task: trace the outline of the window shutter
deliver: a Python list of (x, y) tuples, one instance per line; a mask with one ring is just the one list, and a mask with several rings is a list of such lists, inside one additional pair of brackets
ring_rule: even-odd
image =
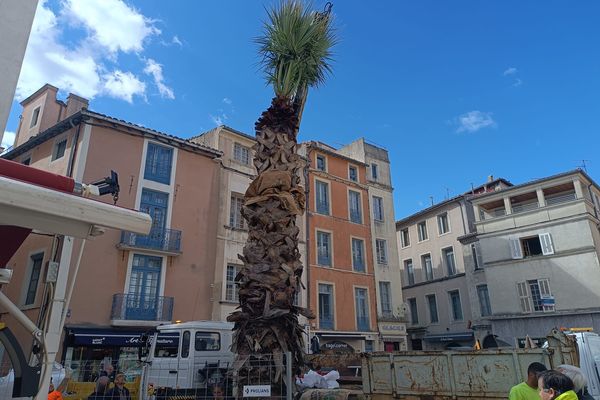
[[(540, 294), (543, 302), (543, 299), (553, 299), (550, 288), (548, 279), (539, 279), (538, 281), (538, 285), (540, 290)], [(543, 303), (543, 311), (546, 312), (550, 312), (555, 311), (555, 304), (553, 303)]]
[(481, 246), (479, 242), (475, 242), (477, 243), (474, 243), (475, 255), (477, 260), (478, 268), (483, 268), (483, 263), (481, 250)]
[(529, 287), (527, 282), (518, 282), (517, 285), (518, 297), (519, 295), (521, 309), (523, 313), (532, 313), (532, 305), (531, 298), (529, 294)]
[(523, 255), (520, 240), (518, 239), (510, 239), (511, 255), (513, 260), (514, 259), (522, 259)]
[(551, 233), (541, 233), (543, 234), (539, 234), (540, 244), (541, 242), (542, 251), (543, 255), (550, 255), (554, 254), (554, 250), (552, 240), (550, 234)]

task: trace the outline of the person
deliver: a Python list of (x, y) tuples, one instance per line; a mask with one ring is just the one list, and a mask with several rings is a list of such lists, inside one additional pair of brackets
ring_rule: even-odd
[(106, 398), (112, 400), (131, 400), (130, 391), (124, 386), (125, 382), (125, 375), (122, 373), (118, 373), (115, 377), (114, 383), (114, 387), (109, 390), (106, 395)]
[(95, 391), (91, 394), (88, 396), (88, 400), (103, 400), (107, 399), (106, 394), (110, 381), (108, 377), (109, 376), (100, 376), (96, 382)]
[(102, 363), (101, 368), (100, 376), (106, 376), (108, 377), (110, 381), (114, 381), (115, 377), (115, 371), (113, 365), (109, 361), (104, 368)]
[(215, 399), (220, 400), (224, 400), (225, 398), (225, 392), (223, 387), (219, 385), (214, 385), (212, 389), (212, 398)]
[(527, 380), (519, 384), (512, 387), (509, 394), (509, 400), (539, 400), (539, 395), (537, 390), (538, 386), (538, 375), (548, 369), (542, 364), (538, 362), (534, 362), (528, 366), (527, 375)]
[(587, 379), (580, 368), (572, 365), (563, 364), (558, 366), (556, 370), (562, 373), (567, 376), (573, 381), (574, 389), (573, 389), (576, 393), (579, 400), (594, 400), (587, 390), (587, 386), (588, 384)]
[(48, 396), (48, 400), (63, 400), (63, 398), (61, 392), (55, 389), (55, 387), (52, 381), (52, 379), (49, 386)]
[(311, 344), (310, 346), (312, 354), (316, 354), (320, 353), (320, 341), (317, 335), (314, 335), (311, 340)]
[(539, 393), (541, 400), (577, 400), (577, 396), (573, 389), (574, 388), (573, 381), (567, 376), (555, 370), (550, 370), (541, 374), (538, 379)]

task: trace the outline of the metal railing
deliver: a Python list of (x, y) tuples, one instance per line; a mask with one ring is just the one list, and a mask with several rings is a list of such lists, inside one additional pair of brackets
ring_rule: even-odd
[(515, 213), (520, 213), (537, 209), (539, 208), (539, 205), (537, 201), (529, 203), (523, 203), (515, 204), (511, 206), (512, 213), (517, 214)]
[(154, 229), (147, 235), (142, 235), (126, 231), (122, 231), (121, 238), (121, 244), (126, 246), (171, 252), (181, 252), (181, 231), (173, 229)]
[(546, 197), (545, 202), (546, 200), (546, 205), (551, 205), (558, 204), (571, 201), (576, 200), (576, 193), (574, 192), (569, 192), (571, 193), (562, 194), (550, 197)]
[(150, 321), (171, 321), (172, 317), (174, 301), (173, 297), (160, 296), (152, 297), (144, 297), (144, 295), (136, 294), (119, 293), (112, 296), (113, 298), (111, 313), (111, 320), (127, 320)]

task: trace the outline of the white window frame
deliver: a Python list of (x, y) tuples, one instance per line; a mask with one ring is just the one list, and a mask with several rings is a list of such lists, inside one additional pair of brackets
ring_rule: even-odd
[(371, 163), (370, 166), (371, 179), (374, 181), (377, 181), (379, 177), (379, 175), (378, 164), (374, 163)]
[[(368, 266), (366, 252), (366, 242), (364, 238), (354, 236), (350, 236), (350, 250), (352, 269), (353, 272), (364, 274), (368, 273)], [(354, 253), (354, 240), (362, 242), (362, 258), (363, 266), (364, 270), (362, 271), (356, 269), (354, 261), (355, 260)]]
[[(511, 254), (512, 259), (521, 259), (526, 258), (523, 249), (523, 240), (533, 238), (530, 236), (524, 236), (526, 237), (513, 238), (509, 238)], [(550, 233), (545, 232), (537, 235), (540, 242), (540, 246), (542, 251), (542, 255), (546, 256), (555, 254), (554, 246), (552, 238)]]
[[(243, 266), (238, 264), (231, 263), (227, 263), (225, 271), (225, 283), (224, 287), (225, 287), (224, 297), (225, 301), (232, 302), (239, 302), (239, 286), (235, 282), (235, 278)], [(233, 281), (229, 282), (228, 277), (229, 267), (234, 267), (234, 272)], [(232, 286), (233, 298), (229, 298), (228, 294), (230, 283)]]
[[(69, 139), (67, 135), (62, 135), (55, 139), (53, 144), (51, 158), (50, 163), (54, 162), (63, 158), (66, 154), (67, 148), (68, 150)], [(63, 153), (59, 158), (58, 156), (58, 145), (64, 141), (65, 143), (65, 149)]]
[[(314, 200), (315, 208), (315, 212), (320, 215), (326, 215), (331, 216), (332, 214), (331, 187), (331, 185), (330, 181), (325, 180), (321, 179), (315, 179), (314, 187), (315, 193)], [(318, 211), (319, 210), (318, 205), (317, 186), (317, 182), (318, 182), (327, 186), (327, 202), (328, 210), (327, 214), (323, 214)]]
[(555, 311), (555, 304), (551, 305), (542, 305), (542, 310), (536, 310), (533, 300), (533, 295), (531, 292), (530, 283), (535, 281), (538, 286), (540, 294), (540, 300), (547, 298), (553, 298), (548, 278), (539, 278), (537, 279), (530, 279), (525, 281), (517, 282), (517, 293), (520, 301), (521, 311), (526, 314), (533, 313), (551, 312)]
[[(407, 281), (407, 285), (405, 286), (410, 286), (414, 285), (416, 281), (415, 278), (414, 265), (412, 257), (407, 259), (403, 260), (403, 265), (406, 272)], [(411, 267), (410, 269), (408, 268), (409, 264), (409, 262)]]
[[(417, 224), (418, 242), (423, 242), (429, 240), (427, 225), (427, 221), (425, 220), (418, 223)], [(421, 227), (425, 227), (422, 230)]]
[(387, 242), (385, 239), (381, 239), (377, 238), (375, 241), (377, 263), (383, 265), (387, 265), (388, 263), (387, 248)]
[(330, 292), (331, 299), (332, 321), (332, 326), (333, 324), (332, 330), (335, 330), (337, 325), (336, 298), (336, 288), (334, 282), (326, 281), (317, 281), (316, 284), (317, 302), (316, 319), (319, 329), (324, 329), (320, 327), (320, 295), (319, 286), (324, 285), (331, 286), (331, 294)]
[[(407, 302), (409, 310), (410, 318), (410, 324), (413, 325), (418, 325), (419, 323), (418, 304), (416, 296), (411, 298), (407, 298)], [(414, 314), (413, 312), (413, 308), (411, 304), (411, 300), (414, 300)], [(413, 315), (416, 315), (416, 322), (413, 318)]]
[[(238, 193), (231, 192), (230, 199), (230, 204), (229, 211), (230, 209), (229, 218), (229, 227), (236, 229), (247, 229), (246, 222), (241, 213), (241, 207), (243, 206), (244, 196)], [(241, 201), (240, 207), (238, 209), (237, 204), (238, 201)], [(234, 199), (236, 204), (234, 210)]]
[[(347, 189), (348, 207), (348, 221), (355, 224), (362, 224), (364, 220), (363, 217), (362, 194), (360, 191), (353, 190), (351, 189)], [(357, 222), (352, 220), (351, 194), (352, 193), (359, 196), (358, 197), (358, 211), (359, 221)]]
[[(453, 246), (449, 246), (441, 249), (441, 256), (443, 263), (443, 264), (446, 268), (447, 277), (448, 276), (454, 276), (458, 274), (458, 270), (457, 267), (455, 254)], [(453, 267), (453, 273), (450, 273), (446, 251), (450, 249), (452, 253)]]
[(245, 165), (250, 165), (251, 161), (251, 149), (243, 144), (234, 141), (233, 150), (233, 159), (239, 163)]
[[(453, 322), (460, 322), (464, 321), (465, 317), (464, 312), (464, 308), (462, 304), (462, 297), (459, 289), (451, 289), (453, 290), (448, 290), (449, 308), (450, 314), (450, 320)], [(454, 318), (454, 312), (452, 298), (452, 294), (454, 293), (458, 293), (458, 297), (461, 315), (461, 318), (459, 319)]]
[[(444, 213), (437, 215), (438, 231), (439, 236), (441, 236), (450, 233), (451, 231), (449, 220), (448, 212), (444, 212)], [(445, 220), (446, 230), (442, 230), (443, 226), (442, 222), (444, 218)]]
[[(391, 286), (391, 282), (387, 281), (379, 281), (380, 302), (382, 315), (387, 316), (392, 315), (393, 313), (392, 291)], [(389, 307), (389, 311), (385, 311), (384, 308), (384, 299), (383, 295), (384, 290), (382, 288), (384, 287), (388, 288), (387, 289), (387, 304)]]
[[(405, 228), (400, 230), (401, 246), (402, 248), (406, 248), (411, 246), (410, 237), (410, 232), (408, 227)], [(406, 232), (406, 236), (405, 238), (404, 232)]]
[[(333, 233), (334, 232), (318, 228), (320, 229), (315, 229), (315, 248), (316, 254), (315, 252), (316, 257), (315, 259), (316, 265), (327, 268), (333, 268), (334, 264), (334, 250), (333, 237)], [(330, 265), (324, 264), (319, 264), (319, 242), (318, 237), (319, 233), (323, 233), (329, 235), (329, 245), (330, 249), (329, 250), (330, 254), (329, 255)]]
[[(480, 284), (476, 286), (476, 289), (479, 302), (480, 310), (480, 315), (483, 317), (487, 317), (492, 315), (491, 300), (490, 302), (489, 293), (489, 289), (487, 284)], [(485, 288), (485, 290), (487, 305), (486, 303), (488, 313), (486, 314), (483, 313), (484, 309), (484, 305), (482, 301), (482, 297), (481, 293), (483, 292), (482, 288)]]
[[(28, 253), (26, 272), (25, 273), (23, 282), (23, 286), (21, 290), (21, 299), (20, 301), (21, 309), (28, 309), (36, 307), (36, 302), (40, 283), (44, 278), (44, 267), (45, 263), (46, 249), (40, 249), (34, 250)], [(41, 253), (42, 259), (42, 263), (40, 267), (40, 273), (36, 287), (36, 290), (33, 302), (29, 304), (25, 304), (26, 302), (30, 284), (31, 282), (31, 275), (33, 271), (34, 264), (33, 257), (40, 255)]]
[[(30, 124), (29, 129), (32, 129), (38, 125), (39, 125), (39, 123), (41, 112), (41, 105), (40, 105), (33, 110), (30, 120)], [(34, 119), (35, 117), (35, 121), (34, 123)]]
[[(349, 163), (348, 170), (348, 179), (353, 182), (358, 182), (360, 181), (359, 174), (359, 169), (356, 165), (350, 164)], [(356, 172), (356, 178), (355, 180), (351, 178), (351, 172), (350, 174), (351, 169), (354, 169)]]
[[(435, 293), (430, 293), (425, 295), (425, 298), (427, 307), (427, 311), (429, 318), (429, 320), (430, 324), (435, 325), (439, 324), (440, 319), (439, 316), (439, 309), (437, 301), (437, 297)], [(434, 322), (432, 319), (431, 309), (429, 299), (431, 296), (434, 300), (436, 309), (436, 317), (437, 321)]]
[[(435, 275), (433, 267), (433, 261), (431, 253), (425, 253), (420, 255), (421, 265), (421, 267), (423, 274), (424, 281), (429, 282), (434, 280), (435, 279)], [(431, 273), (431, 278), (429, 279), (427, 275), (427, 271), (425, 259), (427, 256), (429, 257)]]
[(473, 260), (474, 264), (474, 270), (479, 270), (483, 269), (483, 263), (481, 255), (481, 247), (479, 242), (474, 242), (476, 243), (471, 243), (471, 256)]
[(385, 218), (384, 209), (384, 205), (383, 198), (379, 196), (372, 196), (373, 202), (373, 217), (376, 222), (384, 222)]
[[(319, 171), (326, 172), (328, 171), (328, 165), (327, 158), (325, 155), (318, 153), (317, 153), (315, 157), (315, 169)], [(319, 166), (319, 159), (323, 159), (323, 163), (324, 169), (320, 169)]]

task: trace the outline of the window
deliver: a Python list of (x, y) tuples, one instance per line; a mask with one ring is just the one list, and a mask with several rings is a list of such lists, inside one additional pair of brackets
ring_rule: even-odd
[(368, 294), (367, 289), (363, 288), (355, 288), (355, 298), (356, 316), (357, 330), (362, 331), (370, 331), (370, 325), (368, 303)]
[(536, 280), (530, 280), (517, 283), (517, 287), (518, 295), (520, 299), (521, 309), (523, 313), (538, 312), (550, 312), (555, 310), (555, 302), (551, 292), (548, 279), (540, 279)]
[(179, 343), (179, 333), (166, 333), (164, 334), (158, 334), (156, 340), (155, 351), (154, 356), (163, 358), (173, 358), (177, 357), (178, 353)]
[(387, 245), (385, 240), (381, 239), (376, 239), (376, 252), (377, 260), (378, 264), (387, 264)]
[(417, 225), (418, 233), (418, 238), (419, 242), (422, 241), (427, 240), (428, 238), (427, 225), (426, 221), (422, 221)]
[(536, 236), (522, 238), (516, 239), (517, 238), (510, 239), (511, 254), (513, 259), (520, 259), (526, 257), (533, 257), (543, 255), (550, 255), (554, 254), (553, 242), (550, 233), (542, 233)]
[(365, 340), (365, 352), (373, 352), (374, 350), (374, 341), (372, 340)]
[(483, 265), (480, 258), (480, 253), (481, 255), (480, 248), (480, 244), (478, 243), (472, 243), (471, 246), (471, 252), (475, 271), (476, 270), (481, 269)]
[(234, 159), (239, 162), (243, 164), (248, 165), (250, 164), (250, 150), (249, 148), (238, 143), (234, 143)]
[(349, 205), (350, 221), (354, 223), (362, 223), (362, 215), (361, 208), (360, 193), (358, 192), (350, 191), (348, 192), (349, 200)]
[(230, 215), (229, 226), (233, 228), (244, 229), (245, 227), (245, 221), (241, 213), (242, 208), (244, 200), (240, 195), (236, 195), (232, 194), (231, 198), (230, 211)]
[(489, 316), (492, 314), (487, 285), (477, 285), (477, 291), (479, 300), (481, 316)]
[(188, 358), (190, 350), (190, 344), (191, 338), (190, 331), (185, 330), (183, 334), (182, 340), (181, 353), (181, 357), (184, 358)]
[(442, 249), (443, 258), (446, 266), (448, 276), (452, 276), (457, 274), (454, 255), (453, 248), (450, 247)]
[(410, 240), (409, 229), (407, 228), (401, 230), (401, 245), (403, 248), (406, 247), (410, 246)]
[(220, 342), (220, 334), (212, 332), (196, 332), (195, 337), (195, 351), (218, 351), (221, 349)]
[(334, 329), (333, 296), (333, 285), (327, 284), (318, 284), (319, 306), (319, 329)]
[(32, 128), (37, 125), (39, 118), (40, 111), (40, 107), (36, 107), (38, 108), (34, 109), (31, 119), (30, 126), (30, 128)]
[(417, 303), (415, 298), (410, 298), (409, 300), (408, 298), (408, 303), (410, 311), (411, 319), (411, 323), (412, 325), (416, 325), (419, 323), (418, 316)]
[(317, 264), (324, 266), (332, 266), (331, 253), (331, 234), (326, 232), (317, 231)]
[(374, 163), (372, 163), (371, 166), (371, 176), (373, 180), (377, 180), (378, 178), (378, 165)]
[(391, 290), (391, 286), (390, 282), (379, 281), (379, 286), (380, 297), (381, 307), (381, 311), (384, 316), (391, 316), (392, 314)]
[(54, 145), (51, 161), (53, 161), (59, 159), (63, 157), (65, 153), (67, 144), (67, 140), (65, 137), (64, 139), (57, 141)]
[(29, 282), (27, 288), (24, 305), (31, 305), (35, 302), (38, 285), (40, 278), (41, 271), (43, 259), (43, 253), (37, 253), (39, 254), (32, 255), (30, 259), (31, 271), (29, 275)]
[(235, 302), (239, 301), (238, 292), (239, 288), (235, 282), (235, 278), (239, 271), (239, 267), (235, 265), (227, 265), (226, 278), (226, 295), (225, 297), (226, 301), (235, 301)]
[(450, 291), (449, 294), (452, 320), (455, 321), (462, 321), (463, 319), (462, 307), (461, 305), (460, 294), (458, 290), (454, 290), (456, 291)]
[(447, 213), (444, 213), (437, 216), (439, 234), (441, 235), (449, 232), (450, 230), (448, 221), (448, 217)]
[(426, 281), (430, 281), (433, 280), (433, 272), (431, 256), (430, 254), (426, 254), (426, 255), (421, 256), (421, 261), (422, 269), (424, 272)]
[(438, 323), (439, 321), (437, 306), (436, 296), (434, 294), (430, 295), (427, 295), (426, 297), (429, 310), (430, 322), (433, 323)]
[(374, 219), (377, 221), (384, 221), (384, 217), (383, 200), (381, 197), (373, 196), (373, 205)]
[(407, 281), (408, 285), (414, 285), (415, 281), (413, 264), (412, 259), (409, 259), (404, 261), (404, 266), (406, 271), (407, 277)]
[(329, 187), (328, 183), (320, 181), (316, 181), (316, 207), (317, 213), (325, 215), (329, 215)]
[(165, 184), (170, 184), (171, 171), (172, 165), (173, 149), (148, 142), (144, 175), (144, 179), (150, 180)]
[(326, 172), (326, 160), (325, 156), (321, 155), (317, 155), (316, 158), (316, 165), (318, 170)]
[(356, 182), (358, 182), (358, 172), (357, 167), (350, 165), (349, 168), (349, 180)]
[(365, 272), (364, 249), (364, 241), (360, 239), (352, 238), (352, 256), (353, 270), (357, 272)]

